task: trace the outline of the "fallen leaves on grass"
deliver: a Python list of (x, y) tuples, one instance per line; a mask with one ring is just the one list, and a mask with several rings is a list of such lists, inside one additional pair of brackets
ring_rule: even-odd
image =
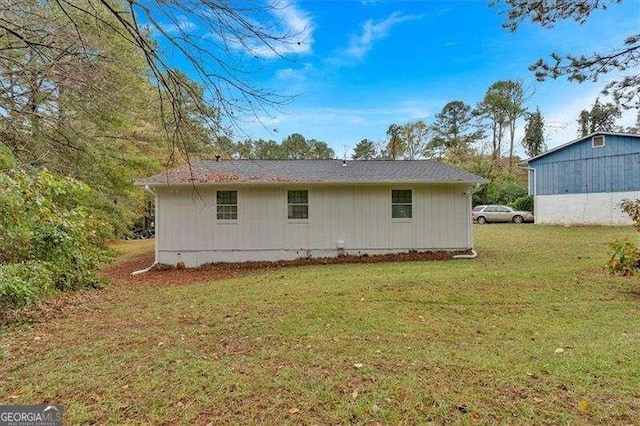
[(589, 409), (589, 406), (587, 402), (582, 400), (580, 401), (579, 401), (577, 405), (580, 412), (584, 413), (588, 413)]

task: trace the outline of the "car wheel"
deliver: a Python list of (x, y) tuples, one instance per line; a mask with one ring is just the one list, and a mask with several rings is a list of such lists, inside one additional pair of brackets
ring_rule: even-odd
[(144, 230), (140, 232), (140, 239), (146, 239), (150, 238), (151, 235), (149, 231), (145, 230)]
[(520, 224), (524, 222), (524, 218), (522, 216), (518, 215), (517, 215), (512, 218), (513, 223)]
[(483, 216), (479, 216), (477, 219), (477, 223), (480, 224), (486, 224), (487, 222), (486, 218)]

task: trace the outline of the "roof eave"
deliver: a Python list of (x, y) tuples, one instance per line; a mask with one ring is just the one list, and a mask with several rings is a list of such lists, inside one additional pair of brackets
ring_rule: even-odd
[(611, 132), (597, 131), (573, 140), (564, 144), (558, 146), (536, 156), (524, 160), (519, 164), (528, 164), (529, 162), (537, 159), (569, 146), (597, 135), (614, 136), (624, 136), (640, 138), (639, 134), (626, 133), (620, 132)]
[(272, 186), (295, 185), (310, 185), (314, 186), (327, 185), (410, 185), (433, 184), (446, 184), (469, 185), (484, 184), (489, 182), (488, 178), (479, 180), (439, 180), (417, 181), (321, 181), (287, 181), (265, 182), (238, 181), (216, 182), (183, 182), (179, 183), (169, 182), (152, 182), (136, 181), (133, 185), (141, 187), (182, 187), (205, 186)]

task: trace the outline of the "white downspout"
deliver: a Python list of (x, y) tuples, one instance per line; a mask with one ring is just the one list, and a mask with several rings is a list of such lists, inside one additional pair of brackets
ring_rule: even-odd
[(474, 249), (470, 249), (472, 253), (467, 255), (463, 254), (464, 255), (457, 255), (453, 256), (453, 259), (475, 259), (478, 255), (478, 254)]
[(531, 167), (526, 167), (526, 169), (533, 172), (533, 185), (528, 188), (533, 190), (528, 192), (531, 192), (528, 194), (534, 197), (535, 197), (537, 193), (537, 182), (536, 169)]
[[(537, 174), (536, 169), (531, 167), (527, 166), (527, 170), (533, 172), (532, 175), (533, 184), (531, 185), (527, 185), (529, 186), (528, 190), (531, 189), (530, 193), (529, 195), (533, 197), (534, 201), (534, 207), (533, 209), (535, 213), (536, 207), (537, 183)], [(535, 222), (535, 215), (534, 217), (534, 224)]]
[[(142, 274), (149, 272), (152, 268), (158, 264), (158, 241), (157, 236), (154, 239), (154, 246), (155, 251), (154, 260), (153, 264), (146, 268), (132, 272), (130, 275), (134, 276)], [(144, 188), (145, 190), (154, 196), (154, 226), (157, 226), (158, 222), (157, 217), (158, 219), (158, 198), (157, 193), (150, 189), (149, 185), (145, 185)]]

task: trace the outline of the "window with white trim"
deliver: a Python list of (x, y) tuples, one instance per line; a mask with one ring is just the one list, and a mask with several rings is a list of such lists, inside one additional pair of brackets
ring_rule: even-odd
[(238, 220), (238, 214), (237, 191), (216, 191), (217, 217), (218, 220)]
[(288, 219), (308, 219), (309, 215), (308, 196), (308, 190), (288, 190), (287, 194), (288, 212)]
[(597, 136), (593, 136), (592, 139), (592, 148), (600, 148), (605, 146), (605, 136), (603, 135), (599, 135)]
[(392, 190), (392, 218), (397, 219), (408, 219), (412, 218), (412, 190)]

